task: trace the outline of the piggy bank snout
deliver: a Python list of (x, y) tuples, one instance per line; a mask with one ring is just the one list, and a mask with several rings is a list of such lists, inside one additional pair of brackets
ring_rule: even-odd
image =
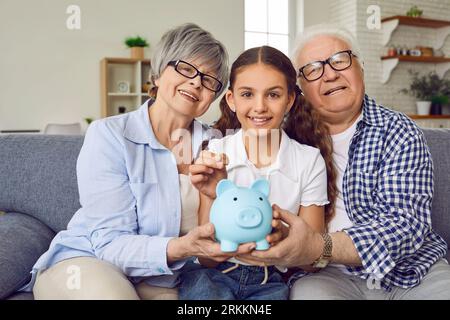
[(254, 228), (260, 225), (263, 219), (261, 211), (258, 208), (254, 207), (247, 207), (239, 211), (236, 217), (236, 222), (240, 227), (247, 228)]

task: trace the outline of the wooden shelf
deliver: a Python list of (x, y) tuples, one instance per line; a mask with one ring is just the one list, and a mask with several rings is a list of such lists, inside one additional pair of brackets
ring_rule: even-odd
[(106, 57), (104, 59), (106, 63), (115, 64), (135, 64), (136, 62), (140, 62), (143, 64), (150, 64), (150, 60), (149, 59), (139, 60), (141, 59), (125, 58), (116, 58)]
[(393, 20), (398, 20), (399, 24), (400, 25), (404, 25), (421, 27), (428, 28), (440, 28), (450, 26), (450, 21), (449, 21), (430, 19), (419, 17), (416, 18), (412, 17), (397, 15), (398, 16), (393, 16), (385, 18), (381, 20), (382, 23), (385, 22)]
[[(141, 93), (142, 87), (146, 82), (151, 64), (149, 59), (139, 59), (116, 57), (104, 57), (100, 63), (100, 76), (101, 98), (101, 117), (106, 117), (118, 114), (119, 107), (125, 107), (127, 111), (134, 110), (142, 104), (142, 100), (146, 99), (147, 93)], [(130, 92), (126, 93), (118, 92), (117, 83), (121, 81), (127, 81), (130, 85)]]
[(450, 119), (450, 115), (422, 115), (412, 114), (408, 114), (408, 118), (409, 117), (412, 119)]
[(140, 95), (140, 93), (117, 93), (111, 92), (113, 93), (108, 93), (108, 96), (115, 97), (113, 96), (122, 97), (135, 97)]
[(450, 57), (446, 57), (426, 56), (385, 56), (381, 57), (382, 60), (391, 59), (397, 59), (400, 61), (414, 62), (433, 63), (439, 63), (450, 62)]
[(382, 43), (385, 47), (388, 43), (394, 30), (400, 25), (412, 26), (417, 27), (438, 29), (436, 32), (436, 37), (433, 46), (434, 50), (440, 49), (443, 45), (448, 35), (450, 35), (450, 21), (438, 20), (423, 18), (416, 18), (404, 16), (397, 15), (397, 16), (388, 17), (381, 20), (382, 24)]

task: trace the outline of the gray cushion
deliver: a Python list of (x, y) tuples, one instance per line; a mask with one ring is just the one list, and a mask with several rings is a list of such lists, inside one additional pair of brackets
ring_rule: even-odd
[(20, 135), (2, 135), (0, 139), (0, 153), (2, 157), (0, 168), (0, 210), (25, 213), (42, 221), (56, 232), (65, 229), (72, 216), (80, 206), (76, 176), (76, 162), (83, 140), (83, 136)]
[(433, 228), (446, 240), (447, 244), (450, 244), (450, 130), (446, 129), (436, 129), (432, 130), (423, 129), (432, 155), (434, 166), (434, 194), (432, 210), (432, 218)]
[(34, 297), (32, 293), (28, 292), (18, 292), (20, 293), (16, 293), (8, 297), (7, 300), (34, 300)]
[(0, 299), (4, 299), (24, 285), (30, 280), (30, 272), (34, 264), (37, 260), (48, 248), (55, 234), (52, 230), (36, 219), (25, 214), (9, 212), (5, 214), (0, 215), (0, 260)]

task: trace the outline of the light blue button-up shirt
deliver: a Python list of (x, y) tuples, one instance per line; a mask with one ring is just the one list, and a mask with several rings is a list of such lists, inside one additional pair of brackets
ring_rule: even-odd
[[(63, 260), (80, 256), (95, 257), (117, 265), (134, 283), (148, 276), (147, 282), (164, 286), (172, 286), (174, 282), (174, 271), (180, 269), (186, 261), (179, 261), (169, 266), (167, 262), (166, 249), (169, 240), (179, 235), (181, 216), (181, 204), (178, 173), (176, 160), (172, 152), (159, 143), (152, 129), (148, 114), (149, 99), (136, 111), (95, 121), (88, 128), (77, 162), (77, 175), (81, 207), (73, 216), (66, 230), (59, 232), (53, 240), (47, 252), (42, 255), (33, 267), (32, 280), (23, 290), (32, 289), (37, 271), (45, 269)], [(202, 141), (208, 139), (207, 127), (194, 120), (192, 140), (193, 155), (198, 155)]]

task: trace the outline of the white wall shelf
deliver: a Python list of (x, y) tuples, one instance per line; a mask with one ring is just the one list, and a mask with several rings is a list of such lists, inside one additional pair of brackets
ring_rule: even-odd
[(383, 84), (387, 83), (390, 77), (392, 72), (398, 64), (399, 62), (403, 61), (407, 62), (430, 63), (439, 64), (439, 68), (435, 68), (438, 76), (442, 79), (447, 71), (450, 70), (450, 58), (446, 57), (441, 57), (411, 56), (385, 56), (381, 57), (382, 61), (382, 76), (381, 81)]
[(389, 43), (392, 34), (399, 25), (405, 25), (426, 28), (431, 28), (438, 29), (436, 32), (436, 38), (432, 47), (436, 50), (440, 49), (443, 45), (446, 39), (450, 34), (450, 21), (439, 20), (422, 18), (416, 18), (404, 16), (394, 16), (382, 19), (382, 43), (384, 47)]

